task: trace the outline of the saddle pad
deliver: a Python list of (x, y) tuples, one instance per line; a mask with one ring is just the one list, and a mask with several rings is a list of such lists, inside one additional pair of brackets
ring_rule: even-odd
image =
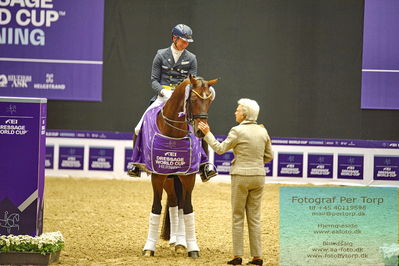
[(193, 161), (192, 147), (191, 139), (189, 137), (185, 137), (181, 139), (175, 139), (164, 136), (159, 134), (155, 134), (153, 140), (151, 152), (152, 164), (152, 168), (154, 172), (164, 173), (170, 174), (178, 172), (182, 173), (186, 173), (190, 170), (192, 161)]
[(137, 165), (149, 172), (154, 173), (168, 175), (186, 175), (199, 172), (199, 165), (208, 162), (208, 158), (201, 146), (201, 140), (194, 135), (191, 125), (189, 125), (190, 133), (186, 136), (182, 138), (175, 138), (167, 136), (161, 134), (156, 124), (156, 118), (163, 105), (148, 110), (144, 116), (143, 124), (137, 137), (133, 151), (132, 158), (132, 163)]

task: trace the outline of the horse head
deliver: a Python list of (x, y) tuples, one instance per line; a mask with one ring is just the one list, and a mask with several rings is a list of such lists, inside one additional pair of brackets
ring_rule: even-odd
[(204, 135), (200, 129), (199, 131), (198, 124), (200, 121), (207, 122), (208, 118), (208, 111), (212, 102), (215, 97), (215, 90), (211, 86), (217, 83), (219, 79), (215, 79), (207, 81), (202, 78), (198, 77), (194, 77), (190, 75), (189, 79), (191, 84), (190, 96), (188, 100), (189, 108), (189, 115), (194, 131), (195, 135), (200, 138), (204, 137)]

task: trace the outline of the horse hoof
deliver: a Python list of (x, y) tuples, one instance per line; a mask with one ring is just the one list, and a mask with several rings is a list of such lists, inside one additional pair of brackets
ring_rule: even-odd
[(155, 252), (151, 250), (144, 250), (143, 252), (143, 256), (147, 257), (154, 256), (154, 254)]
[(176, 245), (175, 248), (175, 253), (180, 254), (184, 254), (186, 252), (186, 248), (182, 245)]
[(191, 251), (189, 252), (188, 253), (188, 257), (190, 257), (194, 259), (199, 258), (199, 251)]

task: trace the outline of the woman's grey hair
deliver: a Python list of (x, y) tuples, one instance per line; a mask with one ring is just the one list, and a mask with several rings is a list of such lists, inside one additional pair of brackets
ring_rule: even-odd
[(244, 116), (245, 114), (245, 119), (248, 120), (255, 121), (257, 120), (260, 108), (258, 104), (255, 100), (247, 99), (248, 98), (243, 98), (239, 100), (238, 99), (238, 104), (242, 106), (242, 111)]

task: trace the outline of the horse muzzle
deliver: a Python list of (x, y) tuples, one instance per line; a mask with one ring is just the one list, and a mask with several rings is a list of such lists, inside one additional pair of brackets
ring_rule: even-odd
[(194, 131), (195, 135), (199, 138), (203, 138), (205, 136), (203, 132), (198, 128), (198, 124), (200, 121), (207, 122), (208, 116), (208, 114), (206, 113), (201, 113), (199, 114), (193, 114), (192, 116), (194, 123)]

